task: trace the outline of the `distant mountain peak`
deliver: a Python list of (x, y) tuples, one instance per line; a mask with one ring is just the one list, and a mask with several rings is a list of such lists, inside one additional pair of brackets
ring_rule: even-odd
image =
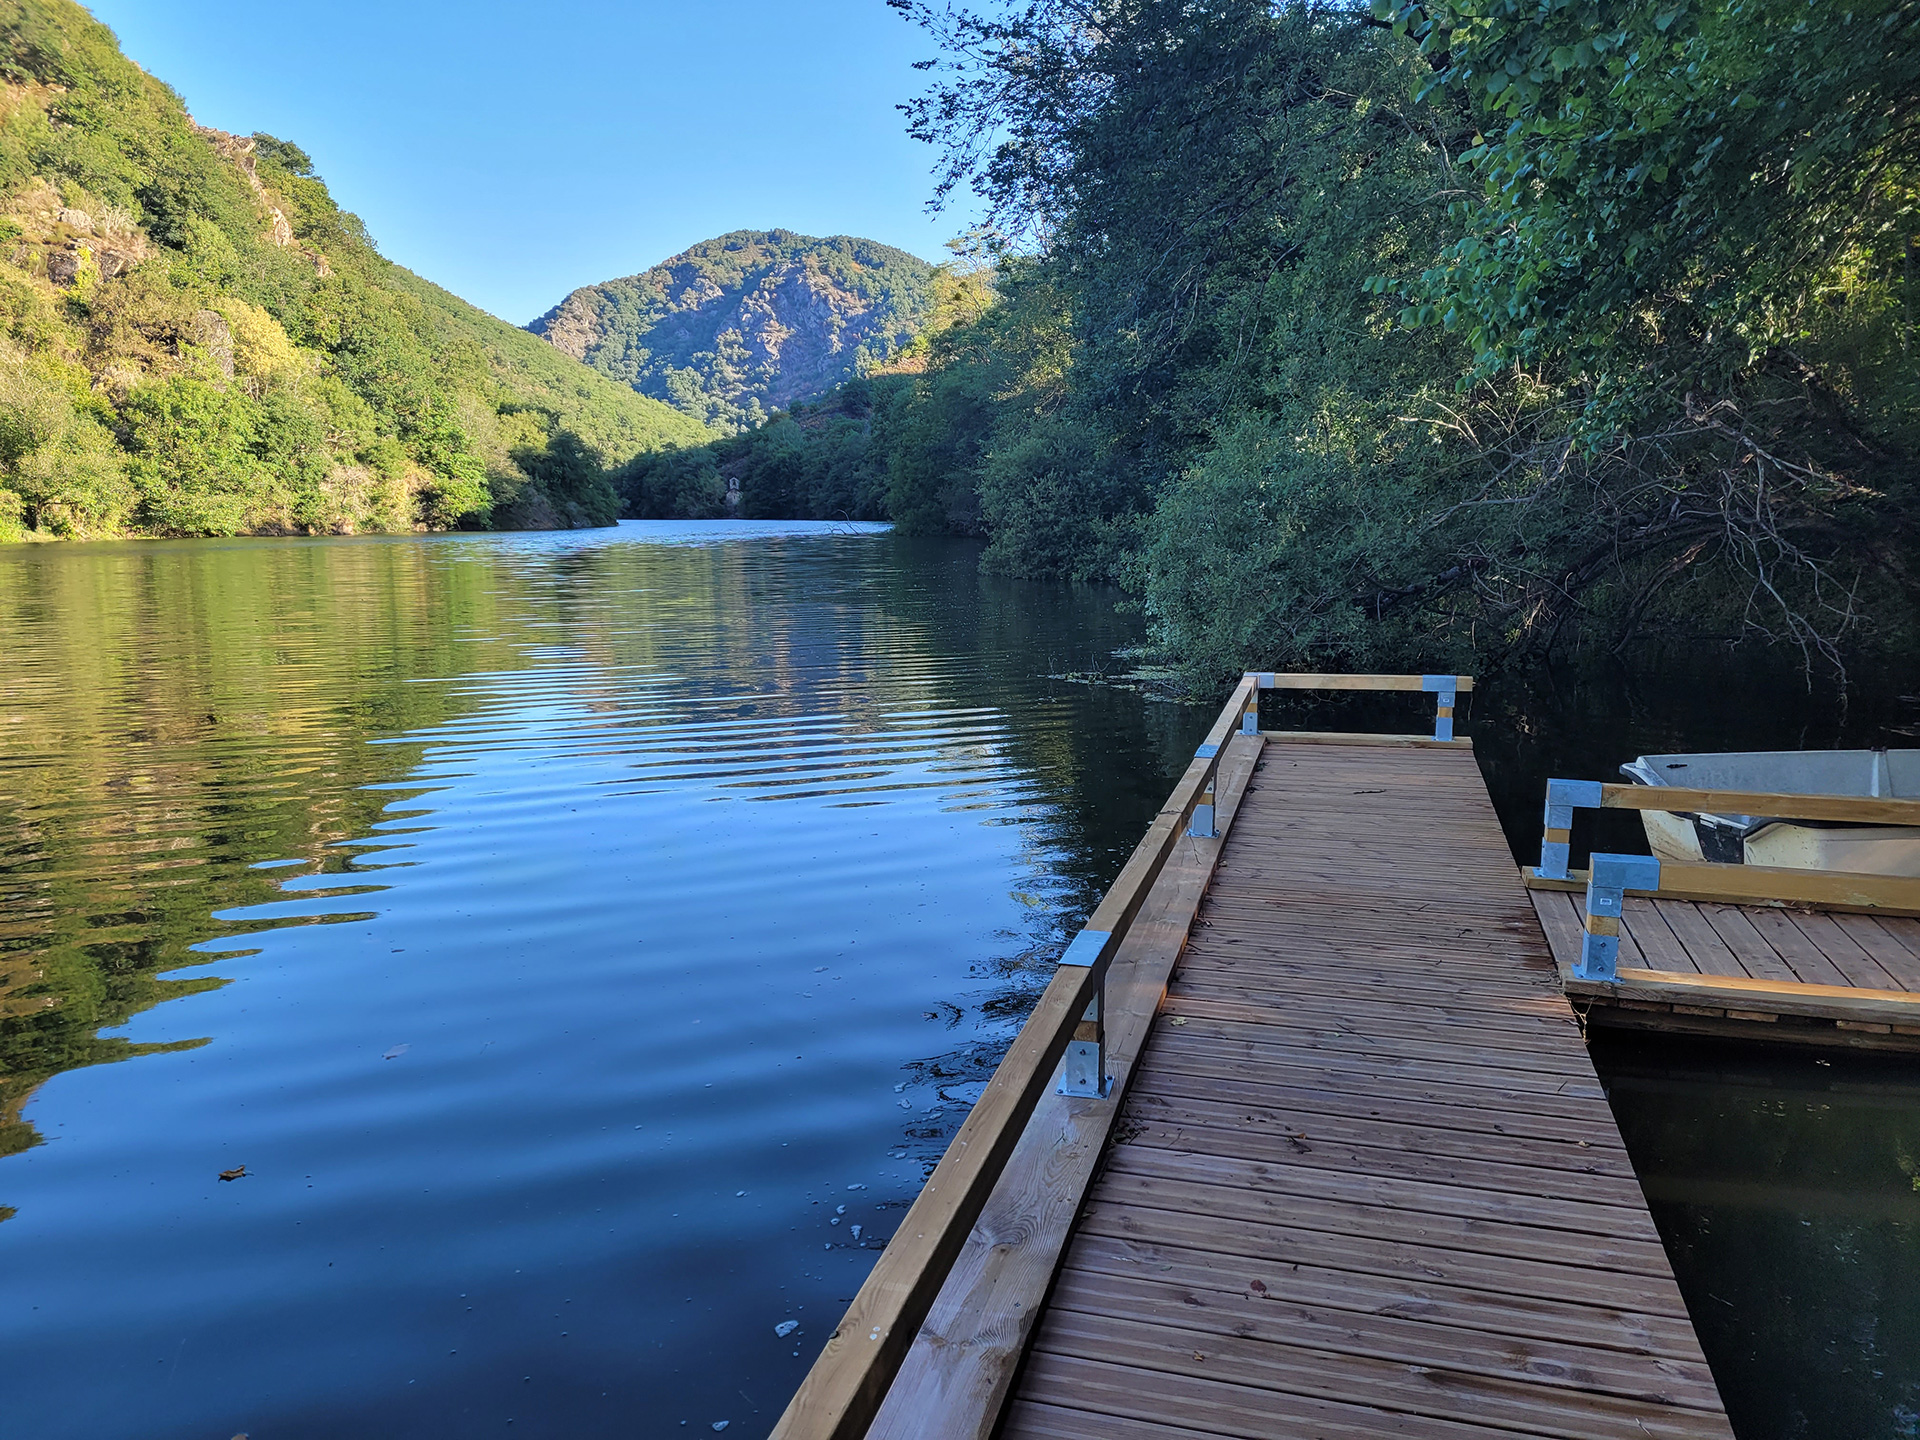
[(855, 236), (814, 237), (779, 229), (733, 232), (702, 242), (642, 273), (580, 288), (527, 327), (563, 352), (646, 395), (663, 400), (721, 429), (749, 429), (774, 412), (812, 400), (874, 365), (884, 363), (913, 340), (932, 305), (934, 266), (906, 252)]

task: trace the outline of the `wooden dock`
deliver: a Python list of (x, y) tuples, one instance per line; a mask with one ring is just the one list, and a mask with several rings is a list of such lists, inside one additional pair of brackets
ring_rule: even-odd
[(1438, 692), (1442, 737), (1464, 677), (1297, 677), (1248, 676), (1055, 979), (774, 1431), (783, 1440), (923, 1439), (1200, 1440), (1204, 1437), (1439, 1440), (1494, 1435), (1612, 1440), (1731, 1439), (1725, 1415), (1526, 889), (1508, 853), (1468, 743), (1447, 738), (1261, 735), (1256, 716), (1260, 689), (1317, 684)]
[[(1550, 780), (1541, 865), (1521, 871), (1557, 963), (1562, 987), (1584, 1020), (1609, 1025), (1785, 1043), (1920, 1051), (1920, 878), (1599, 855), (1581, 872), (1566, 869), (1572, 809), (1588, 807), (1777, 815), (1837, 823), (1920, 824), (1920, 800), (1885, 797), (1744, 794)], [(1582, 962), (1583, 950), (1604, 934), (1615, 949), (1594, 974)], [(1594, 891), (1595, 866), (1611, 862), (1613, 889)]]
[(1653, 1224), (1469, 750), (1269, 744), (1259, 761), (1049, 1301), (1004, 1427), (1008, 1440), (1128, 1440), (1180, 1436), (1725, 1436), (1731, 1433)]

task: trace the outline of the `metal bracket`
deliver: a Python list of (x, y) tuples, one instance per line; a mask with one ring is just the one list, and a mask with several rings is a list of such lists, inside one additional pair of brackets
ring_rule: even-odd
[(1105, 1042), (1103, 1010), (1105, 975), (1102, 971), (1097, 989), (1066, 1048), (1058, 1091), (1062, 1095), (1104, 1099), (1111, 1088), (1112, 1077), (1105, 1073)]
[(1572, 813), (1575, 808), (1599, 808), (1603, 792), (1600, 782), (1554, 778), (1547, 781), (1544, 830), (1540, 861), (1535, 872), (1540, 878), (1564, 880), (1568, 878)]
[(1422, 675), (1422, 687), (1424, 691), (1438, 694), (1434, 736), (1436, 740), (1451, 741), (1454, 737), (1454, 717), (1457, 697), (1458, 677), (1453, 675)]
[(1216, 823), (1216, 774), (1209, 774), (1206, 786), (1193, 807), (1187, 834), (1193, 838), (1219, 838)]
[(1259, 696), (1262, 689), (1274, 687), (1275, 672), (1247, 672), (1243, 679), (1254, 680), (1254, 688), (1242, 715), (1241, 734), (1257, 735), (1259, 731)]
[(1102, 951), (1111, 937), (1111, 932), (1082, 929), (1074, 938), (1059, 958), (1058, 964), (1065, 965), (1091, 966), (1098, 963)]
[(1580, 956), (1572, 969), (1575, 979), (1609, 982), (1617, 981), (1617, 959), (1625, 890), (1658, 890), (1661, 863), (1654, 856), (1595, 854), (1591, 858), (1586, 903), (1586, 922)]

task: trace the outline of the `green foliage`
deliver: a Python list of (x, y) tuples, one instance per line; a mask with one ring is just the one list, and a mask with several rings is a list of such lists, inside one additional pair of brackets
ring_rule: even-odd
[[(1618, 646), (1649, 634), (1785, 640), (1826, 661), (1911, 634), (1920, 370), (1911, 363), (1920, 8), (1895, 0), (1853, 11), (1772, 0), (1661, 0), (1607, 7), (1576, 0), (1478, 0), (1359, 9), (1252, 1), (1106, 7), (1095, 26), (1072, 0), (975, 10), (901, 3), (943, 46), (932, 89), (909, 109), (913, 132), (943, 149), (942, 193), (970, 183), (986, 201), (1001, 248), (999, 307), (940, 338), (915, 388), (966, 402), (906, 415), (946, 433), (957, 473), (978, 494), (989, 564), (1020, 574), (1118, 577), (1139, 595), (1161, 649), (1199, 684), (1250, 666), (1438, 666), (1548, 650), (1587, 636)], [(925, 437), (889, 461), (893, 513), (919, 527), (948, 509), (912, 461), (938, 452)]]
[(875, 381), (856, 380), (815, 405), (799, 405), (752, 431), (687, 450), (673, 450), (640, 456), (616, 477), (625, 514), (638, 518), (716, 518), (734, 514), (749, 518), (806, 518), (868, 520), (887, 518), (885, 449), (876, 437), (876, 411), (890, 406), (901, 384), (898, 376)]
[(891, 361), (913, 342), (934, 302), (931, 265), (905, 252), (852, 236), (817, 238), (776, 230), (735, 232), (704, 242), (642, 274), (581, 288), (527, 328), (610, 377), (728, 432), (747, 428)]
[(1464, 330), (1482, 376), (1514, 363), (1562, 357), (1593, 376), (1602, 424), (1631, 423), (1635, 409), (1660, 404), (1650, 392), (1673, 382), (1723, 388), (1774, 346), (1804, 340), (1809, 291), (1857, 290), (1847, 276), (1899, 274), (1920, 230), (1916, 141), (1920, 132), (1920, 6), (1898, 0), (1831, 8), (1790, 0), (1667, 0), (1604, 6), (1573, 0), (1522, 5), (1506, 0), (1404, 5), (1376, 0), (1376, 13), (1419, 41), (1438, 66), (1426, 85), (1462, 96), (1481, 132), (1460, 159), (1479, 185), (1455, 206), (1464, 233), (1414, 285), (1407, 323), (1441, 323)]
[(85, 538), (115, 533), (124, 523), (136, 500), (124, 455), (87, 390), (85, 372), (43, 353), (28, 356), (11, 345), (0, 348), (0, 542), (21, 538), (25, 532), (38, 531), (66, 538)]
[(0, 396), (0, 536), (324, 532), (505, 523), (608, 524), (616, 505), (598, 456), (617, 466), (650, 449), (705, 440), (702, 426), (605, 378), (380, 258), (357, 218), (338, 210), (301, 148), (270, 136), (238, 137), (195, 128), (176, 94), (122, 57), (110, 32), (66, 0), (0, 0)]

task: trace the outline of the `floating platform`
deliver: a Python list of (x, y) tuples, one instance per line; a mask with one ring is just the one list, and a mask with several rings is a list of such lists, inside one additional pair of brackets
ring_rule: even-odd
[[(1200, 1440), (1204, 1437), (1447, 1440), (1496, 1435), (1602, 1440), (1731, 1440), (1725, 1415), (1537, 915), (1507, 850), (1468, 742), (1451, 739), (1453, 701), (1467, 676), (1247, 676), (1146, 837), (1084, 930), (774, 1431), (782, 1439)], [(1260, 734), (1259, 690), (1322, 685), (1432, 692), (1440, 709), (1433, 738)]]
[(1751, 792), (1550, 779), (1539, 865), (1521, 871), (1558, 964), (1563, 988), (1585, 1020), (1617, 1026), (1868, 1049), (1920, 1050), (1920, 877), (1807, 868), (1662, 860), (1644, 856), (1594, 855), (1585, 871), (1568, 870), (1573, 813), (1583, 808), (1773, 815), (1833, 827), (1920, 827), (1920, 801), (1908, 798)]
[(1587, 921), (1583, 895), (1536, 887), (1530, 895), (1561, 971), (1562, 985), (1585, 1020), (1612, 1026), (1863, 1049), (1920, 1050), (1920, 919), (1781, 906), (1739, 905), (1628, 895), (1622, 909), (1618, 979), (1612, 983), (1583, 981), (1573, 975)]

